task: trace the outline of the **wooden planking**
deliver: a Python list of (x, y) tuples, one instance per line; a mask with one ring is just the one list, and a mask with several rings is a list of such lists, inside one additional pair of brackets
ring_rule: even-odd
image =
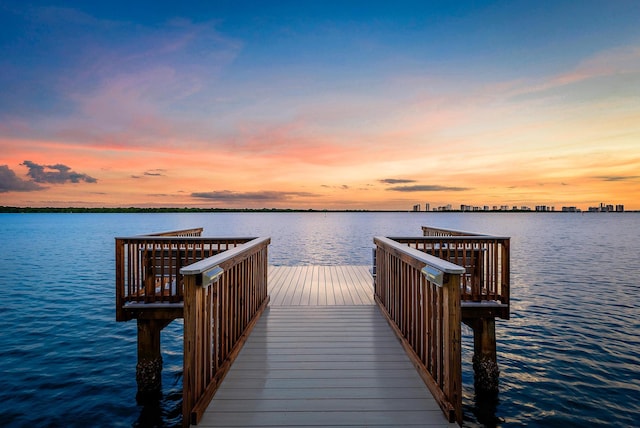
[[(200, 422), (199, 427), (330, 426), (392, 426), (397, 427), (408, 426), (454, 427), (458, 425), (448, 423), (438, 405), (426, 388), (377, 306), (367, 305), (332, 306), (307, 306), (302, 294), (293, 293), (285, 302), (298, 301), (302, 306), (272, 306), (263, 314)], [(310, 271), (312, 280), (323, 271), (336, 278), (347, 273), (319, 267)], [(303, 272), (291, 270), (290, 272), (269, 272), (298, 279)], [(344, 301), (354, 298), (349, 288), (347, 295), (342, 288), (339, 292)], [(311, 286), (309, 297), (314, 294)]]
[(290, 306), (373, 305), (373, 279), (370, 273), (370, 266), (269, 266), (268, 288), (271, 299), (271, 306)]

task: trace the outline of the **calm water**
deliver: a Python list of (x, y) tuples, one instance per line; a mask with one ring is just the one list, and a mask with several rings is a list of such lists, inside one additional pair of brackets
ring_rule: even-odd
[(136, 322), (118, 323), (114, 322), (114, 237), (150, 232), (202, 226), (207, 236), (271, 236), (270, 263), (280, 265), (313, 264), (370, 264), (373, 235), (419, 236), (422, 224), (512, 237), (512, 320), (497, 322), (498, 354), (502, 386), (494, 414), (484, 415), (474, 396), (471, 362), (471, 332), (464, 329), (463, 366), (465, 426), (497, 425), (506, 427), (527, 426), (640, 426), (640, 213), (606, 214), (362, 213), (218, 213), (204, 214), (0, 214), (0, 289), (2, 293), (0, 325), (0, 424), (4, 426), (177, 426), (181, 423), (182, 325), (176, 321), (163, 331), (163, 399), (158, 403), (140, 407), (135, 400)]

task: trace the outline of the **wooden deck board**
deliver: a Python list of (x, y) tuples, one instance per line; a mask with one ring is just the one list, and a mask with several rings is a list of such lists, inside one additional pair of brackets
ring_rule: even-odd
[[(310, 277), (299, 269), (288, 272), (270, 271), (273, 278), (288, 278), (298, 286), (302, 277), (314, 282), (317, 274), (319, 286), (324, 272), (328, 291), (335, 291), (342, 299), (343, 306), (309, 305), (315, 299), (305, 300), (304, 295), (288, 285), (275, 285), (288, 291), (286, 296), (279, 292), (257, 324), (203, 417), (198, 427), (261, 427), (272, 426), (323, 427), (394, 426), (456, 427), (447, 421), (376, 306), (362, 304), (362, 293), (331, 283), (354, 278), (346, 267), (341, 275), (334, 268), (318, 267), (317, 271), (309, 267)], [(292, 302), (298, 302), (299, 306), (291, 306)], [(308, 295), (313, 296), (313, 285)]]
[(344, 305), (374, 305), (373, 280), (369, 270), (369, 266), (270, 266), (268, 274), (268, 284), (271, 301), (271, 306), (321, 306)]

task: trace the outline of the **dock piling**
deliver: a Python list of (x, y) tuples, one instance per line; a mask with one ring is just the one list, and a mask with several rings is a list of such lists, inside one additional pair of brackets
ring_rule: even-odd
[(495, 329), (495, 317), (483, 317), (467, 320), (464, 322), (473, 329), (474, 339), (474, 353), (473, 357), (474, 379), (474, 385), (476, 393), (497, 394), (499, 389), (499, 370), (497, 362), (496, 340)]
[(162, 388), (161, 378), (162, 368), (161, 341), (160, 336), (161, 330), (171, 322), (171, 320), (161, 319), (137, 319), (138, 333), (138, 359), (136, 367), (136, 378), (138, 390), (136, 396), (138, 401), (143, 401), (149, 398), (154, 398), (161, 394)]

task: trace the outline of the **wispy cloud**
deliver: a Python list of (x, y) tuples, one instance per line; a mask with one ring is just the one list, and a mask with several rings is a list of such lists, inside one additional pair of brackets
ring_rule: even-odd
[(18, 177), (13, 170), (12, 170), (6, 165), (0, 165), (0, 193), (13, 192), (25, 192), (41, 190), (46, 188), (32, 181), (24, 180)]
[(613, 182), (628, 181), (634, 181), (640, 179), (640, 176), (599, 176), (595, 178), (605, 181)]
[(558, 85), (569, 84), (578, 81), (604, 76), (618, 75), (633, 72), (637, 72), (640, 65), (640, 47), (634, 46), (625, 46), (623, 47), (616, 47), (608, 50), (602, 51), (590, 57), (585, 59), (572, 70), (553, 79), (552, 83)]
[(239, 201), (252, 202), (271, 202), (288, 201), (295, 197), (315, 197), (320, 196), (313, 193), (305, 192), (268, 191), (260, 192), (235, 192), (227, 190), (221, 190), (223, 191), (199, 192), (192, 193), (192, 197), (196, 198), (207, 199), (222, 202), (235, 202)]
[(74, 183), (78, 183), (82, 181), (89, 183), (96, 183), (97, 179), (85, 174), (72, 171), (70, 167), (62, 164), (48, 165), (43, 165), (37, 164), (26, 159), (21, 165), (26, 166), (29, 170), (27, 174), (30, 177), (37, 183), (62, 184), (67, 182)]
[(506, 93), (510, 91), (514, 101), (540, 97), (572, 98), (585, 96), (584, 91), (588, 94), (598, 94), (598, 99), (611, 95), (633, 97), (632, 93), (620, 89), (620, 82), (627, 82), (628, 85), (637, 84), (640, 67), (640, 47), (634, 46), (623, 46), (601, 51), (585, 59), (571, 69), (549, 77), (537, 83), (528, 82), (523, 80), (511, 82), (511, 88), (505, 87)]
[(411, 186), (397, 186), (389, 188), (386, 190), (401, 192), (430, 192), (451, 191), (455, 192), (471, 190), (471, 188), (461, 187), (454, 187), (435, 185), (413, 185)]
[[(192, 123), (210, 112), (212, 100), (218, 99), (222, 86), (218, 84), (220, 73), (233, 62), (243, 47), (242, 41), (219, 33), (216, 20), (193, 22), (187, 19), (172, 19), (160, 26), (96, 18), (70, 9), (58, 8), (35, 8), (27, 23), (37, 31), (45, 31), (49, 37), (38, 38), (28, 50), (38, 53), (39, 63), (16, 63), (11, 75), (0, 80), (7, 99), (26, 100), (36, 111), (24, 116), (27, 123), (27, 130), (15, 127), (8, 130), (18, 135), (35, 132), (83, 145), (113, 143), (142, 146), (167, 145), (173, 142), (176, 134), (187, 135), (197, 132), (203, 135), (211, 135), (211, 127), (204, 125), (195, 130)], [(33, 76), (45, 76), (46, 85), (38, 79), (29, 84), (23, 82)], [(46, 103), (38, 102), (43, 96), (41, 86), (46, 86)], [(46, 113), (46, 120), (36, 113)], [(52, 63), (46, 69), (41, 63)], [(0, 117), (4, 102), (0, 102)], [(49, 107), (36, 107), (43, 104)]]
[(408, 179), (398, 179), (389, 178), (385, 179), (381, 179), (378, 181), (384, 184), (400, 184), (411, 183), (416, 182), (416, 180)]
[(160, 176), (165, 176), (165, 170), (163, 169), (152, 169), (154, 170), (149, 170), (144, 172), (144, 175), (147, 176), (157, 177)]
[(130, 177), (134, 179), (140, 179), (146, 177), (161, 177), (166, 176), (165, 173), (166, 170), (162, 169), (151, 169), (153, 170), (148, 170), (144, 172), (140, 175), (141, 174), (132, 174)]
[(324, 185), (320, 185), (320, 187), (329, 189), (333, 189), (348, 190), (351, 188), (350, 186), (345, 184), (341, 185), (330, 185), (322, 184)]

